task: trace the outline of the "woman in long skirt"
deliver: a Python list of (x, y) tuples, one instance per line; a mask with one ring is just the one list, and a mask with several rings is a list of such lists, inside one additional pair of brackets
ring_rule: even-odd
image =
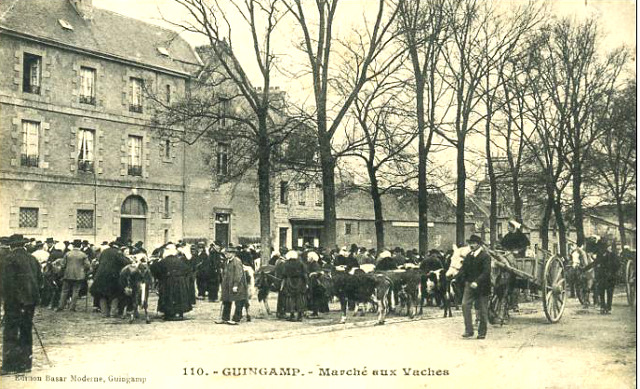
[(286, 256), (287, 260), (284, 265), (282, 285), (281, 291), (283, 298), (285, 310), (289, 315), (289, 321), (302, 321), (302, 315), (306, 307), (307, 274), (304, 264), (300, 261), (297, 250), (290, 250)]

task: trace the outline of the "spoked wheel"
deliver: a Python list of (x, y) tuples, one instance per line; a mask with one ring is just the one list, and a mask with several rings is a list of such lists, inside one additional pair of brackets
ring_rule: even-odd
[(543, 279), (543, 307), (547, 318), (551, 323), (555, 323), (559, 321), (564, 311), (567, 297), (566, 290), (566, 278), (565, 269), (561, 259), (556, 256), (552, 256), (545, 264)]
[(628, 260), (627, 262), (625, 275), (626, 289), (627, 301), (630, 306), (636, 306), (636, 268), (634, 265), (633, 260)]

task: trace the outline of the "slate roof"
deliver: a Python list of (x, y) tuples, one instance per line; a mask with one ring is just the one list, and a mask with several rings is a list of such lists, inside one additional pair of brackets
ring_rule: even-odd
[[(93, 20), (84, 20), (68, 0), (1, 0), (0, 5), (0, 31), (3, 29), (73, 47), (147, 65), (185, 74), (192, 74), (197, 70), (201, 63), (192, 47), (175, 32), (109, 11), (93, 7)], [(73, 30), (64, 29), (57, 20), (63, 19), (73, 26)], [(165, 47), (171, 55), (165, 56), (158, 51), (158, 47)]]
[[(386, 192), (382, 197), (383, 218), (387, 221), (418, 221), (418, 195), (416, 191), (399, 190)], [(373, 201), (369, 192), (361, 189), (348, 189), (338, 197), (336, 203), (336, 215), (338, 219), (369, 220), (374, 220)], [(441, 222), (455, 222), (455, 207), (447, 197), (440, 191), (434, 191), (429, 193), (429, 214), (428, 221)]]

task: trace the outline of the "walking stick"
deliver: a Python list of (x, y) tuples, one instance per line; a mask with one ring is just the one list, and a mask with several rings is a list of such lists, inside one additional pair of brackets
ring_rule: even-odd
[(35, 332), (40, 344), (42, 349), (45, 356), (46, 361), (48, 365), (53, 366), (48, 356), (44, 345), (40, 335), (35, 324), (36, 323), (33, 323), (33, 327), (34, 331)]

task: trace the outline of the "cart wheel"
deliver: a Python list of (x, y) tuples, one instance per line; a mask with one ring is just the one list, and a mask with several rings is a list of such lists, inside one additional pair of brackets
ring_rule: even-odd
[(627, 262), (625, 275), (626, 289), (627, 301), (630, 306), (636, 306), (636, 269), (634, 265), (633, 260), (628, 260)]
[(552, 323), (558, 322), (563, 314), (566, 302), (566, 283), (564, 266), (560, 258), (553, 256), (545, 263), (543, 282), (543, 306), (547, 319)]

